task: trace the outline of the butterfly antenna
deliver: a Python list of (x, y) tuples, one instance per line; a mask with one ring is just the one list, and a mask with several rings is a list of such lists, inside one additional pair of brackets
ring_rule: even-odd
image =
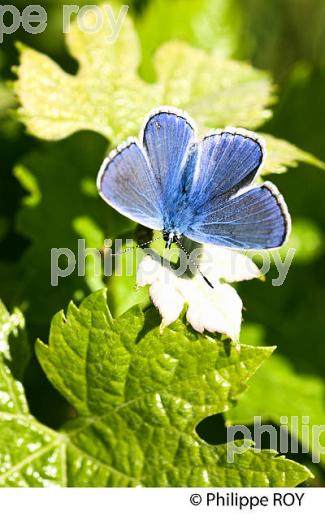
[(111, 256), (119, 256), (124, 254), (132, 250), (137, 249), (150, 244), (155, 241), (160, 240), (162, 240), (162, 237), (156, 237), (146, 242), (139, 244), (138, 245), (129, 247), (117, 253), (111, 253)]
[(188, 259), (197, 270), (207, 284), (213, 289), (214, 289), (214, 286), (202, 272), (198, 264), (195, 263), (191, 258), (189, 253), (181, 242), (177, 237), (176, 240), (176, 241), (179, 246), (187, 256)]

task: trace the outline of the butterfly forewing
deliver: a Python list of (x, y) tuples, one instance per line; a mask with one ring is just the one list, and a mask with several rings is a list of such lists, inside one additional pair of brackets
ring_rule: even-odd
[(285, 203), (275, 187), (270, 183), (255, 187), (250, 187), (263, 161), (264, 147), (255, 134), (239, 129), (228, 129), (210, 134), (201, 141), (196, 143), (194, 124), (186, 115), (173, 109), (162, 108), (151, 115), (146, 121), (139, 141), (134, 139), (122, 146), (105, 161), (98, 178), (98, 187), (103, 198), (119, 212), (149, 228), (164, 230), (166, 236), (177, 236), (184, 235), (197, 242), (243, 249), (267, 249), (281, 246), (287, 237), (290, 226), (290, 218)]

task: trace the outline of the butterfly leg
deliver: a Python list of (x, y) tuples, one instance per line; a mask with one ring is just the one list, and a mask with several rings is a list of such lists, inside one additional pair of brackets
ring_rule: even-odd
[(175, 233), (171, 232), (164, 232), (163, 235), (163, 239), (164, 239), (166, 243), (165, 245), (165, 249), (170, 249), (172, 244), (177, 241), (177, 237), (176, 237)]

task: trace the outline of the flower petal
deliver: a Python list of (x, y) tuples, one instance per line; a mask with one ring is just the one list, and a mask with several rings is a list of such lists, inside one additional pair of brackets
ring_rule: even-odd
[(183, 287), (183, 293), (185, 300), (188, 304), (187, 319), (193, 328), (199, 332), (205, 331), (224, 333), (232, 339), (237, 341), (239, 337), (242, 315), (242, 302), (235, 289), (226, 283), (219, 283), (215, 284), (213, 289), (203, 280), (201, 276), (197, 276), (191, 280), (186, 280), (186, 287)]
[(176, 289), (174, 285), (165, 283), (161, 281), (156, 281), (150, 288), (149, 293), (152, 301), (155, 306), (159, 311), (163, 319), (162, 324), (163, 328), (167, 326), (176, 321), (182, 311), (185, 302), (184, 298), (181, 293)]
[(140, 263), (137, 275), (137, 282), (139, 286), (150, 285), (150, 296), (153, 303), (159, 311), (162, 317), (162, 327), (166, 326), (177, 320), (186, 302), (188, 305), (187, 320), (195, 330), (201, 333), (205, 331), (224, 333), (237, 342), (239, 337), (242, 314), (242, 302), (235, 289), (226, 283), (221, 283), (213, 277), (213, 289), (208, 285), (199, 273), (191, 279), (178, 276), (170, 269), (162, 265), (156, 260), (148, 256)]
[(204, 245), (202, 259), (200, 262), (201, 269), (208, 278), (225, 280), (229, 282), (233, 282), (252, 279), (261, 277), (262, 273), (250, 257), (235, 250), (209, 245)]

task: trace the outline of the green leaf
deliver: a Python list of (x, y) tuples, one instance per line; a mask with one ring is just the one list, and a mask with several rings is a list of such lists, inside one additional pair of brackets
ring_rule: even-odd
[[(61, 462), (62, 450), (59, 444), (59, 435), (39, 423), (30, 415), (22, 384), (18, 381), (14, 377), (5, 361), (8, 357), (10, 350), (10, 341), (13, 334), (17, 336), (17, 330), (23, 327), (21, 312), (16, 311), (11, 317), (1, 303), (0, 310), (0, 342), (1, 346), (0, 361), (0, 487), (22, 487), (26, 486), (35, 487), (63, 483), (62, 466)], [(22, 340), (19, 353), (20, 359), (24, 358), (23, 352), (26, 344)]]
[[(284, 356), (276, 355), (270, 359), (268, 363), (255, 374), (250, 383), (248, 391), (240, 399), (238, 405), (227, 413), (228, 422), (234, 424), (252, 424), (254, 416), (262, 417), (262, 422), (269, 423), (281, 424), (281, 417), (288, 418), (288, 429), (291, 435), (297, 438), (305, 449), (315, 457), (320, 459), (321, 464), (325, 465), (325, 456), (321, 449), (325, 441), (325, 431), (319, 436), (315, 431), (313, 439), (313, 428), (325, 424), (325, 416), (324, 395), (325, 389), (323, 381), (317, 376), (296, 373)], [(302, 421), (303, 417), (308, 420), (303, 428)]]
[(267, 134), (259, 133), (265, 140), (267, 153), (265, 162), (263, 166), (261, 174), (276, 173), (284, 173), (289, 168), (298, 166), (298, 162), (303, 162), (319, 168), (325, 171), (325, 163), (318, 159), (310, 153), (304, 151), (292, 144), (284, 140), (276, 138)]
[(59, 443), (59, 437), (57, 433), (53, 432), (39, 423), (29, 414), (28, 407), (21, 383), (15, 381), (0, 355), (0, 426), (1, 430), (0, 447), (0, 487), (46, 487), (50, 485), (58, 485), (63, 483), (62, 448)]
[[(0, 487), (94, 486), (149, 485), (160, 486), (210, 485), (227, 486), (286, 486), (295, 485), (309, 477), (311, 473), (302, 466), (267, 451), (257, 453), (251, 448), (241, 455), (235, 455), (234, 463), (227, 462), (227, 445), (211, 446), (202, 441), (195, 432), (194, 427), (200, 419), (208, 414), (226, 409), (228, 405), (245, 387), (245, 382), (272, 352), (273, 348), (233, 347), (231, 343), (193, 334), (180, 322), (160, 337), (157, 325), (157, 316), (150, 311), (144, 315), (135, 308), (114, 322), (110, 316), (104, 292), (97, 292), (86, 299), (78, 309), (71, 303), (66, 317), (61, 313), (55, 316), (52, 324), (49, 348), (40, 342), (37, 346), (38, 356), (49, 378), (75, 408), (79, 417), (67, 423), (60, 433), (40, 424), (30, 413), (22, 385), (13, 376), (0, 353)], [(4, 312), (1, 327), (9, 317)]]
[[(131, 135), (137, 135), (147, 113), (158, 105), (171, 105), (187, 110), (197, 121), (203, 134), (205, 127), (214, 128), (228, 125), (255, 129), (271, 116), (271, 111), (267, 108), (273, 100), (272, 87), (268, 74), (253, 68), (249, 65), (196, 49), (183, 42), (171, 42), (163, 44), (158, 50), (154, 59), (156, 82), (148, 83), (139, 77), (138, 70), (141, 59), (140, 44), (131, 19), (127, 16), (116, 41), (112, 44), (106, 40), (111, 30), (105, 15), (106, 22), (100, 30), (91, 34), (81, 31), (76, 22), (72, 24), (71, 31), (67, 36), (67, 43), (70, 53), (79, 62), (79, 69), (76, 75), (68, 74), (48, 57), (20, 44), (20, 65), (17, 70), (18, 77), (14, 89), (21, 103), (19, 110), (20, 119), (25, 123), (29, 132), (42, 139), (55, 140), (64, 138), (77, 131), (86, 129), (100, 133), (115, 146)], [(268, 147), (268, 158), (263, 173), (280, 172), (302, 160), (324, 169), (324, 164), (309, 154), (284, 141), (265, 135)], [(118, 7), (114, 15), (118, 16)]]
[[(43, 139), (61, 139), (79, 130), (88, 129), (98, 132), (115, 143), (120, 142), (125, 136), (138, 131), (138, 127), (143, 116), (159, 99), (157, 86), (146, 84), (137, 74), (140, 58), (139, 43), (130, 18), (126, 17), (116, 42), (112, 45), (106, 40), (112, 29), (106, 24), (93, 35), (80, 30), (76, 23), (71, 24), (71, 31), (67, 36), (67, 43), (70, 53), (79, 62), (79, 69), (76, 76), (67, 74), (53, 61), (45, 55), (20, 45), (21, 61), (18, 71), (19, 80), (16, 84), (15, 91), (19, 97), (22, 107), (19, 111), (22, 120), (27, 125), (29, 132)], [(105, 13), (103, 19), (108, 20)]]
[(269, 357), (274, 348), (237, 347), (228, 342), (193, 333), (179, 320), (172, 329), (160, 334), (156, 312), (150, 311), (144, 314), (135, 307), (116, 320), (112, 319), (107, 306), (105, 292), (99, 291), (85, 299), (79, 309), (71, 303), (66, 316), (61, 312), (52, 321), (49, 346), (38, 341), (36, 352), (39, 360), (48, 378), (76, 410), (78, 418), (67, 424), (62, 433), (66, 443), (66, 459), (68, 466), (67, 485), (82, 486), (241, 486), (295, 485), (311, 476), (307, 469), (291, 461), (276, 457), (273, 452), (256, 453), (250, 448), (242, 455), (237, 455), (233, 463), (227, 462), (227, 445), (211, 446), (202, 441), (195, 431), (195, 427), (202, 418), (228, 409), (229, 405), (245, 388), (245, 384), (261, 363)]
[(273, 101), (272, 86), (267, 73), (254, 69), (249, 65), (209, 54), (202, 50), (193, 48), (184, 43), (178, 42), (169, 42), (160, 47), (155, 56), (155, 65), (159, 82), (164, 88), (163, 104), (178, 106), (188, 111), (201, 127), (223, 127), (227, 125), (251, 128), (256, 128), (271, 116), (271, 111), (265, 107)]
[(66, 73), (48, 57), (29, 48), (20, 45), (21, 58), (15, 90), (22, 106), (19, 110), (20, 117), (32, 134), (43, 139), (61, 139), (79, 130), (86, 129), (98, 132), (115, 144), (127, 137), (138, 133), (146, 113), (156, 106), (170, 104), (187, 110), (203, 125), (222, 126), (227, 123), (240, 126), (257, 127), (271, 114), (265, 107), (271, 100), (271, 85), (267, 74), (242, 63), (215, 57), (181, 42), (170, 43), (162, 46), (156, 55), (155, 62), (157, 82), (149, 84), (140, 78), (137, 72), (140, 61), (140, 45), (131, 19), (128, 15), (123, 24), (117, 40), (114, 44), (108, 44), (107, 37), (111, 28), (106, 24), (101, 30), (91, 34), (81, 31), (75, 22), (72, 26), (72, 30), (67, 36), (67, 43), (70, 53), (79, 63), (78, 73), (74, 76)]
[(25, 320), (23, 315), (19, 309), (15, 309), (11, 315), (9, 313), (0, 299), (0, 355), (4, 356), (13, 373), (14, 373), (17, 379), (22, 380), (26, 368), (30, 358), (30, 349), (25, 330)]

